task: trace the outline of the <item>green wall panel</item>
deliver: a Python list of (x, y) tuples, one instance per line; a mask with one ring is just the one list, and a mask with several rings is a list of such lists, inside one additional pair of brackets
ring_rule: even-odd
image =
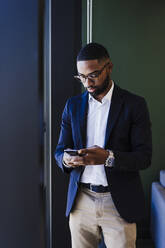
[[(107, 0), (93, 0), (93, 41), (103, 44), (108, 50), (114, 65), (112, 78), (119, 86), (135, 93), (139, 95), (144, 96), (147, 101), (150, 113), (152, 123), (153, 141), (153, 155), (152, 166), (148, 169), (141, 172), (147, 203), (148, 203), (148, 209), (150, 205), (150, 191), (152, 181), (158, 180), (160, 169), (165, 169), (164, 155), (165, 141), (165, 99), (165, 31), (165, 2), (161, 1), (150, 1), (128, 0), (130, 1), (115, 0), (111, 1)], [(83, 1), (83, 12), (82, 41), (84, 45), (86, 42), (86, 1)]]

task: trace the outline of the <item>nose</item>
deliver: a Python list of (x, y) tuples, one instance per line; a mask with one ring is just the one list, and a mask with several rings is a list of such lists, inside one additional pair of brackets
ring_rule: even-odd
[(84, 82), (84, 86), (87, 88), (88, 87), (93, 86), (94, 82), (90, 79), (87, 77)]

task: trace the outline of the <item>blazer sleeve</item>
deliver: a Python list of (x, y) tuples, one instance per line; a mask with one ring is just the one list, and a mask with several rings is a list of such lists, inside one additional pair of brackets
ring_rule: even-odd
[(54, 156), (56, 160), (57, 164), (62, 170), (64, 172), (68, 173), (72, 171), (73, 169), (74, 168), (69, 168), (65, 166), (64, 167), (63, 160), (64, 149), (71, 148), (73, 147), (72, 131), (71, 126), (71, 120), (69, 110), (69, 104), (70, 100), (69, 99), (66, 103), (62, 116), (61, 128), (58, 143), (56, 149), (54, 153)]
[(140, 170), (145, 169), (151, 165), (152, 151), (152, 143), (151, 124), (150, 120), (149, 113), (146, 102), (143, 97), (139, 99), (141, 100), (136, 103), (132, 112), (132, 123), (130, 133), (131, 151), (127, 152), (125, 152), (114, 150), (115, 163), (114, 167), (118, 170), (127, 171), (136, 171)]

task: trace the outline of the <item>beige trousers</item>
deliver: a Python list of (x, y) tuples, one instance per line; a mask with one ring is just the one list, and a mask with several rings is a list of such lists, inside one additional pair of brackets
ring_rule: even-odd
[(101, 238), (101, 232), (103, 235), (105, 244), (107, 248), (135, 248), (136, 238), (136, 223), (131, 224), (126, 222), (125, 220), (121, 218), (114, 204), (110, 193), (96, 193), (90, 190), (81, 187), (78, 194), (74, 208), (70, 215), (69, 223), (70, 227), (72, 243), (72, 248), (97, 248)]

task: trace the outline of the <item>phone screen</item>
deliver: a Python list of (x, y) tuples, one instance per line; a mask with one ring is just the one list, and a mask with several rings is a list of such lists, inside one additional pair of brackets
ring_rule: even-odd
[(69, 149), (68, 150), (64, 150), (64, 152), (65, 152), (72, 156), (79, 156), (78, 151), (77, 150)]

